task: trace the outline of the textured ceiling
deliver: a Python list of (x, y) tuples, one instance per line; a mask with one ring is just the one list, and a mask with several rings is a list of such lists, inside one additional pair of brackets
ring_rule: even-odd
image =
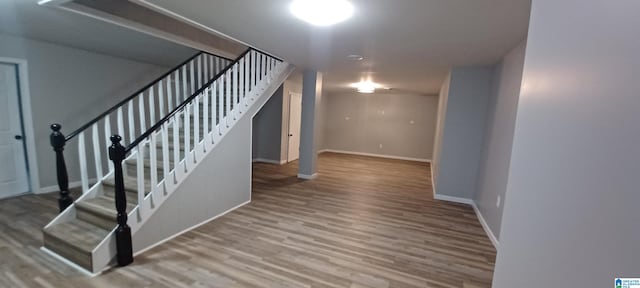
[[(185, 18), (192, 22), (232, 37), (240, 41), (279, 56), (301, 67), (314, 68), (325, 72), (325, 88), (329, 90), (347, 89), (348, 84), (368, 75), (375, 81), (396, 89), (424, 93), (436, 93), (451, 65), (493, 64), (510, 49), (524, 39), (527, 31), (530, 0), (351, 0), (357, 10), (353, 18), (329, 28), (312, 27), (291, 15), (288, 10), (289, 0), (208, 0), (131, 0), (166, 14)], [(356, 62), (347, 60), (348, 54), (359, 54), (365, 57), (364, 61)]]

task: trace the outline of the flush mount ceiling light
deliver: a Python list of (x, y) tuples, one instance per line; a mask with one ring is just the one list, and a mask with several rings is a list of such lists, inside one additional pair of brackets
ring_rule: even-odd
[(361, 55), (356, 54), (352, 54), (347, 56), (347, 59), (354, 61), (361, 61), (365, 58)]
[(345, 0), (294, 0), (290, 6), (291, 13), (302, 20), (316, 26), (329, 26), (345, 20), (352, 16), (353, 12), (353, 7), (351, 3)]
[(370, 93), (374, 93), (377, 88), (383, 87), (379, 84), (369, 81), (362, 81), (360, 82), (351, 84), (350, 86), (357, 89), (357, 92), (361, 93), (365, 93), (369, 94)]

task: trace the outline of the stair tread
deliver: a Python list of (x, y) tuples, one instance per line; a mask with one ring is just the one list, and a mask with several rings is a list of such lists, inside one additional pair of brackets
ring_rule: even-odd
[(85, 252), (91, 252), (100, 242), (106, 238), (110, 231), (84, 221), (78, 219), (74, 219), (68, 222), (60, 223), (44, 229), (44, 233), (56, 238), (67, 244)]
[[(132, 192), (136, 192), (137, 194), (138, 188), (138, 182), (137, 178), (126, 176), (124, 177), (123, 178), (124, 182), (125, 190)], [(107, 186), (110, 186), (115, 188), (115, 179), (114, 177), (110, 177), (104, 180), (103, 179), (103, 184)], [(145, 187), (145, 193), (147, 193), (151, 191), (151, 184), (149, 180), (145, 179), (144, 183)]]
[[(77, 204), (78, 208), (89, 210), (104, 217), (112, 218), (115, 220), (117, 215), (117, 211), (115, 205), (115, 200), (113, 197), (109, 197), (105, 195), (102, 195), (97, 197), (79, 202)], [(127, 199), (126, 212), (128, 213), (132, 211), (136, 206), (136, 204), (131, 202), (133, 199)]]

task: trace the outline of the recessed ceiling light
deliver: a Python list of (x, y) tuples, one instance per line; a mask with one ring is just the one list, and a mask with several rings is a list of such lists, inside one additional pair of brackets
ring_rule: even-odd
[(353, 12), (353, 7), (351, 3), (345, 0), (296, 0), (291, 3), (290, 8), (291, 13), (297, 17), (315, 26), (329, 26), (345, 20), (352, 16)]
[(361, 55), (353, 54), (347, 56), (348, 59), (354, 61), (360, 61), (364, 59), (365, 58)]
[(351, 84), (350, 86), (357, 89), (357, 92), (362, 93), (374, 93), (377, 88), (383, 87), (379, 84), (369, 81), (362, 81), (360, 82)]

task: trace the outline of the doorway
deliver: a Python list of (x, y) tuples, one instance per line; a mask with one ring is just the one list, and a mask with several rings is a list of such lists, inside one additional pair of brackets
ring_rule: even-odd
[(0, 164), (0, 199), (31, 192), (28, 159), (26, 151), (24, 119), (22, 97), (23, 87), (21, 78), (20, 63), (10, 62), (0, 58)]
[(289, 122), (287, 158), (287, 163), (298, 159), (299, 157), (300, 138), (301, 120), (302, 98), (302, 94), (290, 92), (289, 95)]

